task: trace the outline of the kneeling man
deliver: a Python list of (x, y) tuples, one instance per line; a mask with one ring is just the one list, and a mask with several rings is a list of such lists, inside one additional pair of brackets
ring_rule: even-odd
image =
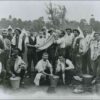
[[(70, 81), (71, 83), (72, 77), (74, 76), (73, 69), (74, 69), (74, 66), (72, 63), (69, 59), (65, 59), (63, 56), (59, 56), (58, 60), (57, 60), (57, 66), (56, 66), (56, 75), (60, 76), (60, 78), (62, 78), (63, 81), (63, 84), (65, 84), (65, 81), (67, 81), (67, 82)], [(66, 79), (66, 80), (65, 80)]]
[(7, 72), (10, 77), (13, 76), (11, 77), (16, 77), (17, 76), (21, 77), (21, 83), (23, 84), (24, 83), (23, 80), (26, 70), (26, 64), (25, 63), (19, 55), (18, 57), (18, 50), (14, 50), (11, 56), (12, 57), (8, 59), (7, 66)]
[(49, 76), (52, 76), (52, 71), (53, 73), (52, 66), (49, 61), (48, 58), (48, 54), (47, 53), (43, 53), (42, 59), (37, 63), (36, 68), (36, 69), (38, 73), (37, 73), (35, 78), (34, 81), (35, 85), (39, 86), (40, 84), (40, 79), (42, 78), (46, 79), (48, 75)]

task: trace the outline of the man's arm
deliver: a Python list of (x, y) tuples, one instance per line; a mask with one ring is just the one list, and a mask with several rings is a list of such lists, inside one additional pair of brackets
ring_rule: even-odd
[(68, 67), (64, 69), (68, 70), (73, 69), (74, 69), (74, 66), (70, 60), (66, 60), (66, 65), (67, 63)]

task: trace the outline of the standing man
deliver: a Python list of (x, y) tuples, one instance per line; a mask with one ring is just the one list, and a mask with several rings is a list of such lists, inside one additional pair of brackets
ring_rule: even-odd
[(22, 51), (20, 47), (22, 47), (22, 41), (20, 41), (22, 37), (21, 34), (21, 29), (17, 28), (16, 28), (14, 32), (15, 34), (12, 39), (11, 41), (12, 43), (12, 51), (14, 49), (18, 49), (19, 51), (18, 55), (22, 57), (23, 58), (22, 54), (21, 50)]
[(73, 40), (74, 38), (74, 34), (72, 33), (72, 29), (69, 28), (65, 30), (65, 44), (66, 48), (64, 49), (66, 49), (65, 58), (67, 58), (71, 60), (72, 60), (71, 54), (72, 52), (71, 53), (72, 48), (71, 50)]
[(50, 34), (49, 35), (48, 31), (46, 27), (43, 27), (42, 30), (41, 30), (45, 39), (45, 41), (49, 38)]
[(88, 74), (86, 73), (92, 74), (93, 72), (91, 65), (90, 59), (91, 61), (90, 56), (90, 44), (92, 40), (94, 35), (94, 31), (91, 33), (87, 31), (86, 34), (87, 34), (80, 42), (79, 52), (82, 58), (82, 73), (84, 74)]
[(61, 31), (61, 33), (59, 37), (55, 42), (57, 45), (58, 43), (58, 57), (60, 55), (64, 57), (65, 58), (66, 51), (65, 47), (66, 47), (65, 41), (66, 42), (65, 32), (63, 31)]
[[(35, 66), (37, 62), (37, 58), (36, 49), (35, 44), (36, 46), (36, 33), (35, 35), (31, 29), (29, 36), (25, 38), (27, 39), (25, 41), (27, 48), (27, 60), (28, 64), (27, 71), (28, 77), (31, 77), (31, 70), (32, 60), (34, 64), (34, 66)], [(35, 70), (35, 69), (34, 68), (34, 70)]]
[(91, 65), (93, 69), (93, 75), (95, 79), (95, 80), (100, 82), (100, 37), (99, 33), (95, 33), (94, 35), (94, 39), (92, 40), (90, 44), (91, 56)]
[(6, 67), (7, 64), (7, 61), (10, 56), (11, 43), (9, 39), (7, 39), (7, 31), (3, 31), (2, 34), (3, 37), (1, 43), (2, 48), (1, 49), (0, 60), (2, 64), (4, 69), (6, 70), (7, 65)]
[(13, 37), (13, 31), (11, 26), (9, 26), (8, 29), (8, 33), (7, 38), (11, 41)]
[[(44, 44), (44, 42), (45, 44), (47, 40), (50, 36), (50, 33), (49, 35), (48, 31), (46, 27), (43, 27), (41, 30), (40, 34), (38, 35), (36, 40), (36, 44), (38, 47)], [(47, 53), (47, 49), (46, 49), (44, 50), (37, 51), (38, 56), (38, 60), (40, 60), (42, 56), (43, 52), (45, 52), (46, 51)]]
[(81, 60), (82, 61), (81, 57), (79, 53), (79, 50), (80, 40), (84, 37), (80, 36), (80, 31), (77, 29), (75, 29), (73, 30), (74, 38), (72, 46), (72, 60), (75, 66), (75, 70), (76, 69), (78, 73), (81, 73), (81, 68), (82, 64)]

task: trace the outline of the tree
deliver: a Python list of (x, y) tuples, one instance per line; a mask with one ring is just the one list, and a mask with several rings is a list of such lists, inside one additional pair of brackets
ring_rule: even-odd
[(56, 5), (58, 6), (53, 6), (53, 5), (51, 2), (48, 6), (47, 4), (46, 12), (48, 15), (48, 19), (51, 21), (52, 27), (57, 28), (64, 28), (62, 27), (66, 25), (64, 25), (65, 23), (66, 9), (66, 7), (64, 6)]
[(36, 20), (34, 20), (30, 28), (32, 29), (32, 27), (35, 32), (39, 32), (43, 27), (44, 25), (45, 27), (45, 24), (44, 17), (41, 17)]

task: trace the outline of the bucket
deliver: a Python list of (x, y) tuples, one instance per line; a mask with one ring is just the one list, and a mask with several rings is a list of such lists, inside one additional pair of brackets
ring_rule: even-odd
[(51, 87), (56, 87), (58, 82), (59, 76), (50, 76), (50, 79)]
[(96, 91), (99, 95), (100, 93), (100, 83), (96, 84)]
[(10, 80), (11, 85), (13, 89), (18, 89), (20, 85), (20, 77), (11, 77)]
[(83, 84), (86, 85), (90, 85), (92, 81), (93, 76), (88, 74), (84, 74), (83, 76), (82, 74), (83, 80)]

